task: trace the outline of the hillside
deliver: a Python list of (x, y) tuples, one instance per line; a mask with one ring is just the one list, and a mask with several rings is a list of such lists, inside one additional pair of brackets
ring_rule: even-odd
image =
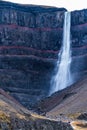
[(40, 111), (40, 112), (44, 113), (45, 112), (47, 117), (55, 118), (56, 119), (60, 117), (62, 118), (66, 117), (72, 119), (76, 118), (77, 120), (78, 116), (79, 116), (84, 113), (87, 113), (87, 76), (84, 76), (86, 77), (80, 80), (82, 81), (79, 81), (70, 87), (69, 87), (54, 94), (50, 97), (47, 98), (43, 100), (39, 103), (38, 107)]
[(70, 30), (71, 34), (71, 50), (72, 54), (71, 71), (73, 79), (73, 85), (65, 89), (55, 93), (49, 97), (48, 97), (51, 87), (52, 87), (50, 83), (52, 78), (55, 74), (55, 69), (63, 39), (63, 34), (64, 14), (67, 10), (64, 8), (49, 7), (36, 5), (25, 5), (8, 2), (0, 1), (0, 130), (72, 130), (72, 127), (78, 130), (83, 129), (83, 130), (87, 129), (87, 9), (77, 11), (73, 11), (70, 13), (71, 17), (71, 26)]
[(13, 98), (4, 91), (2, 90), (0, 90), (0, 130), (49, 130), (47, 129), (52, 130), (62, 130), (62, 127), (65, 130), (72, 130), (72, 129), (69, 123), (67, 123), (59, 121), (60, 122), (50, 119), (45, 118), (47, 117), (42, 116), (32, 113), (28, 110), (26, 109), (21, 105)]

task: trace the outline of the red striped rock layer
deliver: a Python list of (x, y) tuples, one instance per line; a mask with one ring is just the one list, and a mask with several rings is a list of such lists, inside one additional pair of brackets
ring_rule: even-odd
[[(4, 2), (0, 1), (0, 6), (0, 87), (8, 91), (17, 99), (24, 105), (28, 107), (28, 108), (32, 107), (34, 103), (48, 95), (50, 87), (50, 81), (54, 72), (55, 65), (58, 57), (58, 53), (62, 45), (62, 41), (64, 12), (67, 11), (63, 8), (59, 9), (58, 8), (50, 7), (48, 8), (40, 6), (25, 6)], [(87, 24), (85, 23), (74, 24), (74, 20), (73, 19), (71, 30), (72, 53), (72, 57), (73, 57), (71, 69), (73, 74), (78, 72), (80, 71), (82, 72), (87, 70), (86, 63), (87, 51), (86, 32)], [(72, 16), (73, 18), (73, 14), (76, 12), (72, 12)], [(75, 16), (77, 16), (76, 13)]]

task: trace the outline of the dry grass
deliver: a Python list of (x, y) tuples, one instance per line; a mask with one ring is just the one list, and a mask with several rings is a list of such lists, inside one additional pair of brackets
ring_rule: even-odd
[(69, 114), (66, 116), (73, 120), (77, 119), (77, 117), (78, 117), (82, 114), (80, 113), (71, 113), (73, 114)]
[(2, 111), (0, 111), (0, 120), (1, 122), (5, 122), (10, 123), (10, 117), (7, 115)]

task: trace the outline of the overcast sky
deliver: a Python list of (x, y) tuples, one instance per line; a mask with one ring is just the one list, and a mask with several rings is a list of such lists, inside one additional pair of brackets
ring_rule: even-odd
[(87, 0), (6, 0), (4, 1), (9, 1), (17, 3), (28, 4), (33, 4), (42, 5), (46, 5), (60, 7), (64, 7), (68, 10), (70, 11), (73, 10), (77, 10), (85, 8), (87, 8)]

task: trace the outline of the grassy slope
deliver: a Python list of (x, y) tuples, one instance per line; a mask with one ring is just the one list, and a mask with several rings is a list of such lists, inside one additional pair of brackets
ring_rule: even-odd
[(65, 123), (60, 121), (58, 122), (52, 119), (47, 119), (46, 117), (35, 114), (26, 109), (21, 105), (14, 99), (10, 96), (4, 91), (0, 89), (0, 130), (20, 130), (18, 129), (25, 130), (49, 130), (47, 129), (52, 130), (72, 130), (72, 129), (69, 123)]

